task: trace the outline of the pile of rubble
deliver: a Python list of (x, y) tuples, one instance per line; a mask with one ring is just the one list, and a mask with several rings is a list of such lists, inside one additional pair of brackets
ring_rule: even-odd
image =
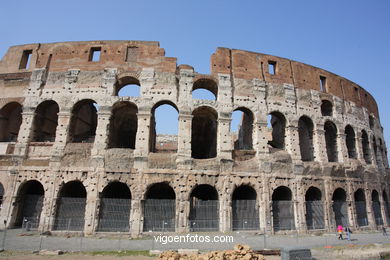
[(240, 259), (247, 260), (265, 260), (265, 257), (263, 255), (255, 253), (250, 247), (246, 245), (241, 245), (239, 244), (234, 246), (234, 250), (214, 251), (207, 253), (198, 255), (196, 254), (180, 254), (175, 251), (166, 251), (161, 254), (157, 259), (166, 260), (236, 260)]

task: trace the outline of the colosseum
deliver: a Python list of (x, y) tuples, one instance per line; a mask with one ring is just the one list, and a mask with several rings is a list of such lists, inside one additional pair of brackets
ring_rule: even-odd
[[(135, 237), (150, 232), (183, 232), (248, 230), (268, 233), (311, 232), (333, 232), (338, 224), (347, 225), (356, 230), (374, 229), (390, 224), (389, 184), (387, 152), (375, 100), (366, 90), (351, 81), (322, 69), (280, 57), (234, 49), (218, 48), (211, 57), (209, 75), (199, 74), (190, 65), (177, 65), (177, 58), (167, 57), (157, 41), (85, 41), (11, 46), (0, 62), (0, 193), (1, 199), (0, 224), (9, 228), (27, 226), (43, 231), (75, 231), (90, 235), (102, 232), (123, 232)], [(156, 130), (156, 109), (166, 104), (177, 111), (177, 135), (158, 134)], [(239, 130), (231, 131), (232, 114), (237, 111), (241, 113)], [(199, 89), (211, 93), (212, 99), (194, 98), (193, 93)], [(139, 92), (133, 95), (120, 94), (125, 87)]]

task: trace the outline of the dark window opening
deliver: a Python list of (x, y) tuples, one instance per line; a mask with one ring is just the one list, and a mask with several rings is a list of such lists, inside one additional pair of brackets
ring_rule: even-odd
[(70, 143), (93, 143), (95, 138), (97, 123), (97, 104), (92, 100), (82, 100), (75, 104), (73, 109), (70, 123), (69, 140)]
[(134, 104), (127, 102), (119, 102), (114, 105), (112, 111), (112, 115), (110, 119), (109, 132), (109, 148), (128, 148), (135, 149), (136, 137), (138, 122), (137, 115), (138, 109)]
[(376, 225), (383, 225), (383, 221), (382, 217), (381, 206), (379, 198), (379, 193), (375, 190), (373, 190), (372, 193), (372, 208), (374, 215)]
[(318, 188), (312, 187), (310, 187), (307, 191), (305, 195), (306, 215), (306, 224), (308, 229), (311, 230), (318, 229), (322, 229), (325, 227), (324, 214), (324, 209), (322, 199), (321, 192)]
[(275, 189), (272, 195), (272, 207), (273, 223), (273, 227), (275, 231), (286, 230), (291, 230), (295, 229), (294, 209), (294, 205), (292, 201), (292, 193), (290, 189), (284, 186), (281, 186)]
[(0, 142), (16, 142), (19, 132), (20, 126), (22, 122), (22, 107), (19, 103), (15, 102), (13, 102), (6, 104), (0, 111)]
[(192, 154), (192, 158), (199, 159), (203, 159), (212, 158), (216, 157), (217, 153), (217, 113), (214, 109), (207, 107), (199, 107), (193, 111), (192, 126), (191, 146)]
[(101, 55), (101, 47), (93, 47), (90, 49), (89, 60), (89, 61), (96, 62), (100, 61)]
[(313, 135), (313, 124), (310, 118), (306, 117), (307, 116), (302, 116), (299, 120), (298, 124), (299, 140), (300, 149), (302, 161), (313, 161), (314, 159)]
[(325, 76), (320, 76), (320, 89), (322, 92), (326, 92), (327, 90), (327, 81)]
[(305, 201), (318, 201), (322, 199), (321, 191), (317, 188), (313, 187), (310, 187), (307, 191), (305, 195)]
[(4, 188), (1, 182), (0, 184), (0, 209), (1, 211), (3, 200), (4, 192)]
[(193, 84), (192, 93), (192, 99), (197, 99), (216, 100), (218, 95), (218, 87), (216, 82), (210, 79), (199, 79)]
[(99, 220), (97, 229), (98, 231), (113, 232), (129, 232), (129, 223), (131, 204), (131, 194), (127, 184), (115, 181), (108, 184), (104, 189), (101, 194), (100, 203)]
[(203, 184), (195, 187), (190, 196), (190, 208), (189, 221), (190, 231), (218, 231), (219, 227), (219, 207), (218, 194), (215, 188), (209, 185)]
[(175, 218), (176, 214), (175, 203), (175, 192), (169, 184), (165, 182), (157, 183), (150, 186), (147, 191), (145, 195), (144, 208), (143, 207), (144, 216), (143, 231), (175, 231)]
[(32, 50), (24, 50), (22, 56), (20, 63), (19, 69), (28, 69), (30, 67), (32, 52)]
[(150, 151), (156, 153), (176, 153), (178, 145), (177, 143), (178, 139), (178, 112), (177, 108), (173, 103), (169, 102), (161, 102), (156, 104), (152, 110), (151, 116), (150, 139)]
[(360, 101), (359, 89), (356, 87), (354, 87), (354, 91), (356, 99)]
[(350, 125), (347, 125), (345, 129), (346, 147), (347, 147), (348, 157), (354, 159), (358, 158), (357, 157), (356, 148), (356, 144), (355, 133), (353, 129)]
[(335, 218), (336, 226), (340, 225), (345, 226), (347, 226), (349, 222), (348, 219), (348, 206), (346, 200), (346, 191), (341, 188), (337, 188), (334, 192), (332, 197), (333, 203), (332, 207), (334, 214)]
[(21, 185), (20, 190), (19, 188), (18, 196), (16, 200), (16, 209), (15, 207), (16, 214), (16, 218), (14, 224), (15, 227), (19, 227), (23, 225), (23, 221), (28, 222), (29, 228), (38, 228), (39, 224), (40, 217), (42, 209), (44, 196), (44, 189), (41, 183), (35, 180), (31, 180)]
[(337, 141), (337, 129), (333, 122), (327, 121), (324, 126), (325, 136), (326, 145), (328, 160), (330, 162), (337, 162), (338, 160)]
[(232, 120), (230, 130), (232, 132), (233, 136), (234, 150), (252, 150), (253, 148), (252, 144), (253, 124), (253, 115), (251, 111), (245, 108), (239, 108), (234, 111), (232, 115)]
[(359, 226), (367, 226), (368, 224), (367, 212), (366, 205), (366, 201), (364, 193), (362, 189), (358, 189), (354, 194), (355, 204), (357, 218), (357, 222)]
[(373, 143), (374, 157), (375, 160), (378, 166), (380, 165), (381, 159), (379, 155), (378, 148), (378, 147), (375, 136), (373, 136), (372, 143)]
[(371, 114), (369, 117), (369, 123), (370, 129), (373, 129), (375, 125), (375, 121), (373, 116)]
[(327, 100), (323, 100), (321, 106), (321, 112), (322, 116), (332, 116), (332, 112), (333, 108), (332, 109), (332, 104), (331, 102)]
[(71, 181), (65, 184), (64, 184), (59, 193), (57, 201), (56, 214), (54, 224), (54, 230), (63, 230), (80, 231), (84, 230), (85, 216), (86, 198), (87, 194), (86, 190), (83, 184), (79, 181)]
[(257, 195), (255, 190), (251, 186), (243, 185), (236, 188), (233, 193), (232, 200), (232, 230), (259, 230), (259, 213), (257, 201)]
[(268, 128), (270, 133), (267, 135), (269, 136), (268, 140), (268, 144), (274, 148), (279, 149), (284, 149), (285, 147), (285, 134), (286, 120), (282, 113), (277, 112), (273, 112), (268, 115), (267, 122)]
[(362, 141), (363, 155), (364, 159), (367, 164), (371, 164), (371, 154), (369, 146), (369, 141), (367, 133), (363, 130), (362, 131)]
[(276, 62), (274, 61), (268, 61), (268, 73), (272, 75), (275, 75), (276, 73)]
[(58, 115), (59, 109), (58, 104), (54, 101), (51, 100), (42, 102), (37, 108), (34, 117), (33, 126), (32, 141), (37, 142), (55, 142), (57, 123), (58, 125)]
[(121, 97), (139, 97), (140, 95), (140, 83), (138, 79), (131, 77), (124, 77), (120, 79), (116, 82), (115, 89), (115, 95)]

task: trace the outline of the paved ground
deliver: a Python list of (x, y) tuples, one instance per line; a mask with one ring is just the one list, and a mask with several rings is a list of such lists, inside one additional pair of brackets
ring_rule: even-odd
[(96, 251), (129, 250), (160, 250), (186, 248), (187, 249), (216, 250), (231, 249), (236, 244), (240, 243), (249, 245), (254, 249), (273, 248), (294, 247), (296, 246), (308, 248), (322, 248), (325, 246), (352, 245), (362, 245), (377, 243), (385, 244), (390, 242), (390, 236), (386, 237), (379, 233), (366, 233), (352, 234), (352, 241), (342, 240), (338, 240), (335, 234), (324, 234), (319, 236), (309, 235), (302, 236), (292, 235), (280, 235), (266, 236), (250, 233), (238, 233), (234, 232), (226, 234), (216, 233), (189, 233), (193, 240), (196, 235), (208, 236), (212, 239), (215, 235), (232, 236), (233, 242), (216, 243), (208, 242), (191, 242), (171, 243), (163, 244), (154, 240), (153, 237), (138, 239), (121, 238), (113, 236), (102, 238), (59, 236), (42, 236), (36, 233), (18, 229), (13, 229), (6, 232), (0, 230), (0, 247), (6, 250), (27, 251), (34, 251), (42, 249), (70, 251)]

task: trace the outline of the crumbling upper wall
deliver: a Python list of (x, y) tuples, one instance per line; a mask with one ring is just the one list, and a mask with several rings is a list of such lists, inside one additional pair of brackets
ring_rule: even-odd
[[(223, 48), (218, 48), (211, 58), (211, 74), (216, 76), (218, 74), (227, 74), (231, 75), (235, 78), (247, 80), (257, 79), (274, 84), (284, 84), (282, 83), (292, 84), (298, 88), (310, 90), (311, 89), (321, 91), (320, 81), (320, 77), (326, 78), (326, 88), (325, 92), (345, 100), (354, 102), (358, 106), (363, 106), (367, 108), (369, 112), (379, 118), (377, 105), (375, 99), (365, 90), (354, 82), (322, 69), (299, 62), (275, 56), (247, 51)], [(275, 73), (271, 74), (268, 69), (269, 63), (275, 65)]]

